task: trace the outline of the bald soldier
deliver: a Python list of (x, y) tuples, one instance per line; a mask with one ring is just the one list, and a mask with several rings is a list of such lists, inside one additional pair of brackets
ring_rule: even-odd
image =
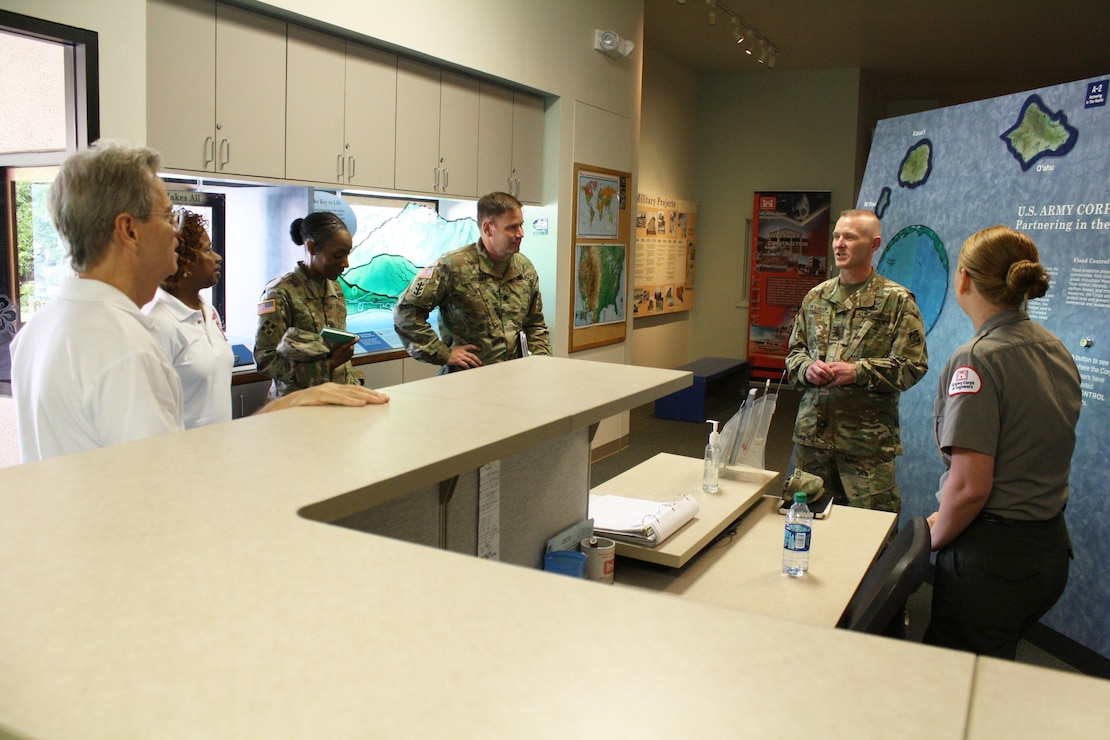
[[(508, 193), (496, 192), (481, 197), (476, 206), (480, 236), (478, 242), (443, 255), (435, 265), (421, 270), (400, 298), (394, 309), (395, 329), (410, 355), (417, 360), (443, 366), (440, 374), (518, 358), (527, 354), (550, 355), (549, 333), (544, 320), (538, 276), (530, 260), (519, 252), (523, 234), (523, 218), (521, 203)], [(428, 323), (429, 313), (439, 307), (439, 335)]]
[(881, 244), (880, 222), (873, 212), (862, 210), (843, 211), (833, 230), (833, 251), (839, 275), (809, 290), (795, 318), (786, 365), (790, 382), (804, 390), (794, 429), (795, 467), (821, 477), (836, 503), (895, 512), (900, 511), (900, 496), (895, 477), (895, 458), (902, 453), (898, 413), (898, 396), (923, 378), (928, 368), (924, 326), (913, 294), (904, 287), (877, 274), (871, 260)]

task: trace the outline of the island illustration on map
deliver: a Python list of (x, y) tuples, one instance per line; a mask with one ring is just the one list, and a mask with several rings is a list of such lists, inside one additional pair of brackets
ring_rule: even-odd
[(932, 170), (932, 154), (933, 146), (931, 141), (927, 138), (919, 141), (908, 149), (899, 166), (898, 177), (898, 182), (902, 187), (913, 188), (921, 186), (928, 180)]
[(1030, 169), (1038, 160), (1048, 156), (1062, 157), (1068, 154), (1074, 146), (1078, 138), (1079, 131), (1068, 123), (1066, 114), (1061, 110), (1054, 113), (1049, 110), (1038, 94), (1033, 94), (1027, 98), (1015, 124), (1000, 136), (1011, 153), (1019, 163), (1023, 171)]
[(949, 263), (944, 243), (932, 228), (919, 224), (903, 228), (885, 246), (876, 269), (879, 274), (911, 290), (915, 297), (927, 333), (933, 328), (941, 313), (950, 280)]
[(879, 197), (874, 208), (874, 211), (878, 218), (882, 219), (884, 217), (886, 210), (890, 205), (891, 201), (891, 191), (890, 187), (885, 186), (881, 189)]

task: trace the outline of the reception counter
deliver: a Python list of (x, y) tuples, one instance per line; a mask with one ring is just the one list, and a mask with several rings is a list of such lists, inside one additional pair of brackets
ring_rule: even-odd
[[(627, 588), (614, 588), (326, 524), (395, 500), (496, 459), (509, 459), (688, 384), (688, 373), (552, 358), (532, 358), (388, 389), (391, 404), (357, 409), (301, 408), (0, 471), (0, 736), (41, 738), (206, 737), (565, 737), (600, 731), (617, 737), (706, 737), (808, 734), (823, 736), (963, 738), (972, 695), (975, 656), (822, 628), (806, 628), (761, 616)], [(786, 712), (790, 695), (822, 687), (836, 694), (817, 711)], [(565, 493), (585, 507), (588, 481), (573, 481)]]

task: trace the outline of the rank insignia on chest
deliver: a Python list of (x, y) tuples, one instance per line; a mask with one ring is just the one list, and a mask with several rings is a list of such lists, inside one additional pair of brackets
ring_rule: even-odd
[(259, 303), (257, 307), (257, 315), (261, 316), (273, 313), (276, 309), (275, 300), (268, 300)]

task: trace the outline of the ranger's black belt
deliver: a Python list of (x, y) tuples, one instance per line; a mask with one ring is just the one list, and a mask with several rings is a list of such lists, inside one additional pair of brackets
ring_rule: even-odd
[(1003, 517), (999, 515), (987, 512), (981, 512), (977, 518), (983, 521), (995, 524), (1012, 527), (1046, 527), (1056, 523), (1058, 519), (1062, 516), (1062, 512), (1047, 520), (1020, 520)]

